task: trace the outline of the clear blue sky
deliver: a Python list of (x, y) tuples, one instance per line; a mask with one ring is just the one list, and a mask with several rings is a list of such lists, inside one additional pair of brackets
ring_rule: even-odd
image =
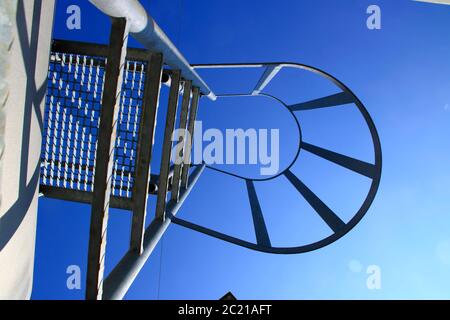
[[(217, 299), (230, 290), (240, 299), (315, 299), (450, 298), (450, 148), (450, 6), (431, 5), (404, 0), (229, 1), (141, 0), (143, 4), (191, 63), (290, 61), (311, 65), (327, 71), (345, 83), (363, 101), (378, 128), (383, 150), (383, 174), (377, 198), (363, 220), (347, 235), (331, 245), (314, 252), (288, 256), (264, 254), (235, 246), (175, 225), (170, 227), (162, 242), (155, 250), (126, 297), (130, 299)], [(37, 299), (83, 299), (87, 256), (90, 206), (41, 198), (39, 205), (34, 288), (32, 298)], [(254, 241), (245, 183), (207, 170), (178, 214), (182, 217), (229, 234)], [(274, 245), (299, 245), (326, 235), (328, 230), (284, 177), (274, 181), (255, 184)], [(277, 104), (245, 100), (209, 102), (202, 100), (198, 117), (206, 128), (280, 128), (281, 163), (288, 163), (295, 147), (296, 138), (292, 120)], [(297, 113), (305, 141), (367, 161), (372, 161), (371, 144), (366, 127), (357, 112), (347, 107)], [(368, 187), (366, 180), (303, 152), (292, 170), (344, 219), (351, 217), (363, 200)], [(58, 0), (54, 38), (106, 43), (109, 36), (109, 20), (86, 1)], [(284, 72), (269, 88), (291, 103), (305, 101), (337, 92), (335, 87), (305, 73)], [(113, 209), (110, 215), (108, 236), (107, 273), (116, 264), (128, 248), (130, 213)], [(217, 91), (244, 88), (247, 77), (256, 79), (258, 75), (228, 72), (222, 75), (203, 73)], [(69, 32), (65, 26), (67, 5), (78, 3), (82, 11), (82, 30)], [(382, 290), (369, 290), (366, 286), (366, 267), (377, 264), (381, 269)], [(366, 8), (372, 4), (380, 5), (382, 15), (382, 30), (368, 30)], [(68, 290), (66, 268), (70, 265), (79, 265), (82, 270), (82, 290)], [(162, 118), (157, 131), (157, 142), (162, 140)], [(152, 217), (155, 200), (151, 198), (148, 215)], [(159, 166), (160, 151), (156, 151), (154, 166)], [(294, 80), (283, 85), (289, 75)], [(161, 111), (166, 107), (162, 99)]]

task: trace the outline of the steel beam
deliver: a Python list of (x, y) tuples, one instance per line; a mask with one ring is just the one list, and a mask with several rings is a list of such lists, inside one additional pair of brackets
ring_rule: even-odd
[(346, 225), (327, 205), (296, 176), (288, 169), (284, 174), (285, 176), (304, 198), (323, 220), (335, 233), (339, 232), (344, 229)]
[[(60, 187), (50, 186), (41, 184), (39, 187), (39, 193), (43, 196), (47, 198), (91, 204), (93, 199), (93, 192), (71, 189)], [(111, 195), (110, 200), (110, 207), (119, 209), (128, 210), (133, 210), (132, 199), (124, 197), (116, 196)], [(159, 175), (151, 174), (151, 180), (148, 187), (148, 195), (157, 195)], [(171, 191), (172, 182), (171, 182), (173, 170), (171, 169), (169, 176), (169, 186), (168, 191)]]
[(305, 142), (302, 142), (301, 147), (302, 149), (322, 158), (341, 166), (347, 169), (372, 179), (375, 177), (376, 171), (376, 165), (372, 164), (350, 157), (341, 154), (309, 144)]
[(353, 103), (355, 102), (355, 100), (351, 93), (345, 92), (340, 92), (342, 93), (335, 94), (325, 97), (310, 101), (292, 105), (288, 106), (292, 111), (296, 111), (309, 110), (323, 108), (338, 106)]
[(189, 107), (191, 97), (192, 85), (192, 81), (186, 81), (184, 85), (184, 90), (182, 102), (182, 107), (181, 111), (179, 129), (183, 132), (178, 138), (178, 143), (177, 148), (175, 152), (175, 159), (173, 179), (171, 197), (172, 200), (178, 202), (180, 190), (181, 174), (183, 163), (183, 155), (185, 151), (186, 138), (187, 138), (186, 130)]
[[(93, 192), (85, 191), (75, 190), (59, 187), (40, 185), (39, 191), (44, 197), (49, 198), (68, 201), (78, 202), (82, 203), (91, 204), (93, 200)], [(110, 207), (115, 208), (127, 210), (132, 210), (131, 199), (123, 197), (111, 196), (110, 199)]]
[(254, 89), (252, 93), (252, 95), (258, 95), (270, 82), (278, 73), (282, 68), (282, 66), (280, 65), (271, 65), (267, 66), (257, 84)]
[(128, 36), (128, 27), (126, 19), (112, 19), (112, 25), (110, 37), (110, 43), (108, 55), (108, 62), (106, 68), (104, 91), (108, 93), (103, 95), (102, 109), (100, 115), (100, 125), (98, 134), (94, 183), (93, 197), (91, 213), (88, 260), (86, 288), (86, 299), (94, 300), (102, 298), (104, 265), (105, 261), (107, 225), (109, 210), (111, 190), (111, 182), (113, 170), (113, 156), (117, 130), (116, 126), (118, 118), (120, 94)]
[(162, 75), (163, 58), (161, 54), (156, 53), (152, 53), (148, 64), (147, 73), (145, 79), (145, 88), (142, 106), (142, 113), (140, 122), (134, 183), (132, 192), (133, 204), (133, 213), (130, 244), (130, 249), (134, 250), (140, 254), (143, 249), (143, 238), (145, 225), (150, 168), (154, 138)]
[(191, 162), (191, 156), (193, 140), (193, 136), (195, 127), (195, 123), (198, 109), (199, 97), (199, 88), (195, 87), (193, 89), (193, 93), (190, 111), (189, 113), (188, 132), (188, 139), (186, 139), (185, 151), (184, 156), (182, 171), (181, 186), (182, 188), (186, 188), (188, 184), (189, 169)]
[[(72, 54), (85, 55), (95, 57), (104, 57), (108, 55), (108, 45), (86, 42), (72, 41), (57, 39), (52, 40), (52, 51), (54, 52)], [(126, 58), (127, 60), (148, 61), (149, 57), (149, 51), (145, 49), (137, 48), (131, 48), (127, 48)], [(128, 70), (132, 71), (134, 66), (130, 65)]]
[(264, 218), (259, 202), (255, 188), (252, 180), (246, 180), (246, 184), (247, 188), (250, 205), (251, 207), (252, 215), (257, 243), (259, 245), (267, 247), (271, 247), (271, 244)]
[(169, 95), (168, 108), (167, 112), (164, 137), (160, 170), (160, 174), (158, 186), (158, 192), (156, 208), (156, 218), (159, 219), (164, 220), (165, 216), (165, 210), (167, 198), (167, 192), (169, 180), (169, 175), (171, 158), (172, 144), (172, 139), (178, 106), (179, 95), (181, 76), (181, 72), (178, 70), (173, 70), (171, 76), (171, 85)]

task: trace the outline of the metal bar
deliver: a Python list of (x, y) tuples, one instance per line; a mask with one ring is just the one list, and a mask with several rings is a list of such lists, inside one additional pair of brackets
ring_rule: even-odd
[(177, 217), (172, 217), (171, 220), (173, 224), (196, 231), (223, 241), (243, 247), (261, 252), (277, 254), (296, 254), (308, 252), (316, 250), (323, 247), (322, 242), (317, 242), (305, 246), (293, 247), (266, 247), (244, 240), (222, 233)]
[(302, 195), (305, 199), (326, 223), (335, 233), (345, 228), (345, 223), (324, 203), (298, 178), (288, 169), (284, 174), (286, 177), (295, 187)]
[[(78, 202), (82, 203), (91, 204), (93, 199), (93, 193), (88, 191), (71, 190), (66, 188), (49, 186), (44, 185), (40, 185), (39, 190), (45, 197), (50, 198), (68, 201)], [(131, 199), (123, 197), (111, 196), (110, 199), (110, 207), (115, 208), (127, 210), (132, 210), (132, 204)]]
[(375, 165), (359, 160), (325, 149), (303, 142), (302, 141), (301, 148), (313, 154), (336, 164), (367, 177), (373, 179), (375, 175), (376, 169)]
[[(70, 201), (84, 203), (88, 204), (92, 204), (93, 192), (70, 189), (59, 187), (50, 186), (41, 184), (39, 187), (39, 191), (44, 197), (49, 198), (60, 200)], [(111, 195), (110, 200), (110, 207), (119, 209), (128, 210), (133, 210), (132, 199), (124, 197), (116, 196)], [(148, 195), (157, 195), (159, 176), (152, 173), (148, 188)], [(173, 169), (170, 170), (169, 177), (169, 186), (168, 191), (171, 191), (171, 181), (173, 174)]]
[(182, 171), (181, 188), (185, 188), (188, 184), (188, 180), (189, 170), (191, 162), (191, 156), (193, 140), (194, 127), (198, 109), (199, 97), (199, 90), (196, 86), (193, 89), (193, 94), (190, 111), (189, 115), (188, 126), (188, 138), (186, 141), (184, 157)]
[(184, 92), (182, 102), (182, 106), (180, 118), (179, 129), (185, 132), (178, 137), (178, 143), (177, 148), (175, 152), (175, 161), (173, 179), (172, 186), (171, 199), (178, 202), (180, 190), (181, 175), (183, 163), (183, 157), (187, 134), (186, 133), (187, 120), (191, 96), (192, 86), (192, 81), (186, 81), (184, 85)]
[(251, 180), (246, 180), (246, 184), (250, 203), (252, 214), (254, 225), (257, 244), (263, 246), (267, 247), (271, 247), (271, 244), (262, 212), (257, 196), (253, 181)]
[(195, 69), (209, 69), (213, 68), (215, 69), (236, 68), (258, 68), (265, 67), (271, 65), (278, 65), (282, 66), (282, 63), (223, 63), (219, 64), (192, 64), (191, 66)]
[(96, 161), (92, 207), (91, 213), (88, 260), (86, 287), (86, 299), (102, 299), (103, 279), (106, 245), (106, 233), (111, 191), (111, 183), (113, 168), (113, 154), (117, 129), (116, 127), (119, 109), (119, 100), (128, 36), (128, 25), (126, 19), (112, 19), (112, 25), (110, 37), (110, 44), (106, 69), (104, 92), (109, 93), (103, 95), (98, 141), (98, 145), (96, 153)]
[(104, 45), (93, 43), (82, 42), (62, 40), (58, 39), (54, 39), (52, 42), (52, 51), (62, 53), (68, 53), (80, 55), (95, 56), (100, 56), (107, 57), (109, 48), (108, 45)]
[(148, 188), (149, 184), (150, 168), (154, 138), (162, 75), (163, 59), (160, 53), (151, 54), (148, 64), (148, 71), (145, 78), (145, 88), (142, 106), (142, 113), (140, 123), (135, 173), (135, 179), (132, 192), (133, 202), (133, 213), (130, 243), (130, 249), (135, 250), (140, 254), (143, 249), (143, 238), (144, 234), (146, 213)]
[(435, 4), (439, 4), (450, 5), (450, 0), (415, 0), (413, 1), (422, 2)]
[(342, 92), (337, 94), (336, 94), (325, 97), (310, 101), (302, 103), (291, 105), (288, 107), (293, 111), (298, 111), (315, 109), (322, 108), (337, 106), (356, 102), (355, 101), (354, 98), (350, 93), (346, 92)]
[[(39, 187), (39, 192), (45, 197), (54, 199), (70, 201), (91, 204), (93, 197), (93, 192), (88, 191), (84, 191), (59, 187), (44, 185), (41, 184)], [(115, 208), (127, 210), (132, 210), (132, 199), (124, 197), (116, 196), (111, 195), (110, 200), (110, 207)], [(159, 175), (152, 174), (151, 179), (149, 183), (148, 192), (149, 195), (156, 195), (158, 188)], [(171, 191), (171, 182), (173, 171), (172, 168), (169, 174), (169, 186), (168, 191)]]
[(131, 26), (130, 31), (135, 39), (139, 41), (144, 47), (153, 52), (160, 52), (163, 54), (165, 63), (175, 70), (180, 70), (184, 79), (193, 81), (194, 85), (200, 88), (202, 94), (215, 101), (215, 95), (209, 87), (191, 66), (186, 59), (152, 18), (145, 10), (143, 6), (136, 0), (88, 0), (100, 10), (111, 17), (123, 17), (127, 18)]
[(172, 139), (178, 106), (180, 84), (181, 78), (181, 72), (178, 70), (173, 70), (171, 77), (171, 85), (169, 95), (168, 108), (167, 112), (164, 137), (159, 181), (158, 188), (158, 192), (156, 208), (156, 218), (163, 220), (165, 219), (165, 210), (167, 198), (167, 194), (172, 148)]
[(260, 93), (270, 82), (278, 73), (282, 68), (282, 66), (278, 65), (268, 65), (265, 70), (254, 89), (252, 95), (256, 95)]
[(234, 244), (251, 249), (255, 250), (259, 250), (267, 252), (273, 252), (266, 247), (262, 248), (257, 244), (252, 243), (220, 232), (210, 229), (180, 218), (172, 217), (171, 220), (174, 224), (205, 234), (230, 243)]
[[(106, 57), (108, 53), (108, 45), (94, 43), (75, 41), (71, 41), (58, 39), (54, 39), (52, 42), (52, 51), (55, 52), (73, 54), (91, 56)], [(149, 53), (147, 49), (133, 48), (127, 48), (126, 59), (129, 60), (147, 61), (149, 57)], [(129, 70), (133, 70), (131, 65)]]
[(122, 299), (154, 249), (171, 222), (172, 217), (174, 217), (197, 182), (201, 174), (205, 168), (205, 164), (197, 166), (191, 176), (188, 188), (181, 193), (179, 202), (169, 201), (167, 208), (167, 215), (165, 221), (155, 218), (148, 228), (146, 229), (144, 241), (144, 250), (142, 255), (138, 255), (135, 251), (129, 250), (117, 265), (105, 279), (104, 299), (111, 300), (117, 300)]

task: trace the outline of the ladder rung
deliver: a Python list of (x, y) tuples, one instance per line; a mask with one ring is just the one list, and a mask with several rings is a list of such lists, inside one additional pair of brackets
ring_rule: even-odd
[(193, 143), (193, 139), (194, 129), (198, 108), (199, 100), (199, 88), (195, 87), (193, 89), (193, 94), (190, 111), (189, 115), (188, 130), (189, 135), (187, 141), (186, 141), (184, 157), (182, 171), (182, 175), (181, 184), (182, 188), (186, 188), (188, 184), (189, 169), (191, 162), (191, 155)]
[(165, 214), (169, 176), (171, 158), (172, 144), (172, 135), (174, 130), (179, 98), (179, 90), (181, 78), (181, 71), (177, 70), (173, 70), (171, 74), (171, 82), (167, 114), (166, 120), (164, 137), (159, 181), (158, 186), (158, 191), (156, 209), (156, 218), (159, 219), (164, 220)]
[(260, 93), (270, 82), (278, 73), (282, 68), (282, 66), (278, 65), (271, 65), (267, 66), (264, 72), (258, 82), (252, 94), (255, 95)]
[(145, 79), (144, 96), (142, 106), (142, 113), (140, 122), (135, 173), (135, 179), (132, 192), (133, 202), (133, 214), (131, 232), (130, 248), (140, 253), (143, 251), (143, 242), (146, 214), (147, 198), (150, 173), (150, 167), (156, 123), (162, 75), (163, 58), (161, 54), (152, 54), (148, 66), (148, 72)]
[(180, 190), (181, 175), (183, 163), (182, 164), (183, 156), (185, 151), (186, 139), (186, 129), (190, 100), (192, 85), (192, 81), (186, 81), (184, 85), (184, 92), (182, 102), (182, 107), (181, 111), (179, 129), (184, 131), (184, 136), (178, 137), (178, 146), (175, 152), (175, 162), (182, 162), (180, 163), (175, 163), (174, 168), (173, 181), (172, 186), (171, 199), (178, 202), (179, 198)]

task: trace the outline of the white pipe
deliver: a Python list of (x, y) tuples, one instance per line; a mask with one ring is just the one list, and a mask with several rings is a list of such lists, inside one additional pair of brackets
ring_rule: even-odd
[(450, 5), (450, 0), (413, 0), (419, 2), (424, 2), (438, 4)]
[(131, 33), (144, 47), (153, 52), (159, 52), (163, 54), (164, 58), (164, 62), (172, 68), (181, 70), (183, 78), (187, 80), (192, 80), (194, 86), (199, 87), (202, 94), (207, 96), (212, 100), (216, 99), (215, 95), (208, 86), (191, 66), (185, 58), (153, 19), (147, 13), (145, 9), (138, 0), (88, 0), (95, 6), (104, 13), (112, 17), (121, 18), (125, 18), (129, 21)]
[(148, 17), (146, 12), (142, 5), (138, 1), (134, 0), (89, 0), (91, 3), (104, 13), (112, 17), (116, 17), (117, 18), (122, 17), (127, 19), (130, 23), (130, 32), (134, 33), (138, 33), (144, 30), (148, 23)]

